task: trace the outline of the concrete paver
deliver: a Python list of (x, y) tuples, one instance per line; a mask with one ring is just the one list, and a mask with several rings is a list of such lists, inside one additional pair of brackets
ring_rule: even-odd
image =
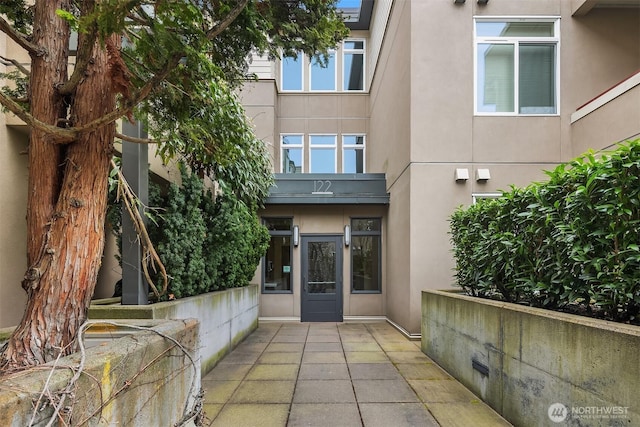
[(465, 426), (510, 426), (506, 421), (420, 351), (420, 342), (408, 340), (387, 322), (363, 323), (264, 323), (202, 379), (205, 396), (204, 406), (207, 426), (241, 427), (264, 426), (285, 427), (308, 426), (362, 427)]

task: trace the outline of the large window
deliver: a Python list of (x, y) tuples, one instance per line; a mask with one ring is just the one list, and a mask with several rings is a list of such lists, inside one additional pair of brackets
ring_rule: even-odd
[(304, 152), (303, 135), (299, 134), (289, 134), (285, 135), (281, 135), (281, 173), (303, 173), (303, 168)]
[(284, 91), (303, 91), (303, 68), (304, 56), (300, 53), (294, 57), (283, 57), (281, 61), (281, 74), (282, 82), (281, 89)]
[(364, 153), (365, 153), (364, 135), (343, 135), (342, 140), (342, 152), (343, 154), (342, 173), (364, 173), (365, 171)]
[(476, 114), (512, 115), (517, 114), (523, 115), (558, 114), (558, 97), (559, 19), (522, 19), (477, 19), (475, 23), (476, 107)]
[(378, 218), (352, 218), (351, 223), (351, 255), (352, 277), (352, 293), (381, 293), (381, 220)]
[(269, 247), (263, 261), (263, 285), (262, 289), (263, 293), (292, 293), (292, 283), (291, 279), (293, 222), (292, 218), (264, 218), (263, 221), (265, 226), (269, 229), (270, 235), (270, 242)]
[(364, 40), (347, 40), (343, 42), (343, 91), (364, 91), (364, 56), (365, 58)]
[(311, 58), (310, 65), (310, 91), (336, 91), (336, 55), (334, 51), (330, 51), (327, 55), (327, 61), (325, 64), (323, 61), (316, 57)]
[(336, 173), (336, 135), (310, 135), (310, 156), (309, 160), (311, 173)]

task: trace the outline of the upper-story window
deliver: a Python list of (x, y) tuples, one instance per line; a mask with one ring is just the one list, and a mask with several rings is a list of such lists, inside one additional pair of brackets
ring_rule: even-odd
[(281, 136), (281, 168), (283, 173), (302, 173), (303, 171), (304, 152), (303, 135), (301, 134), (285, 134)]
[(483, 115), (555, 115), (558, 111), (559, 42), (559, 20), (554, 18), (484, 18), (475, 20), (475, 39), (476, 113)]
[(310, 155), (309, 160), (311, 173), (337, 173), (336, 156), (336, 135), (310, 135)]
[(324, 59), (313, 57), (309, 58), (300, 52), (295, 56), (283, 56), (280, 62), (280, 90), (288, 92), (311, 91), (315, 92), (358, 91), (365, 91), (365, 39), (349, 39), (344, 41), (337, 51), (329, 51)]
[(364, 69), (365, 41), (363, 40), (348, 40), (343, 42), (343, 91), (364, 91)]
[(289, 56), (284, 56), (281, 61), (282, 90), (289, 91), (302, 91), (304, 87), (303, 72), (304, 57), (301, 52), (299, 54), (293, 57)]
[(311, 58), (310, 65), (310, 91), (336, 91), (336, 85), (337, 76), (336, 69), (336, 55), (335, 51), (331, 51), (327, 54), (326, 63), (315, 57)]
[(364, 156), (365, 152), (365, 148), (364, 135), (342, 135), (342, 173), (365, 173), (365, 160)]

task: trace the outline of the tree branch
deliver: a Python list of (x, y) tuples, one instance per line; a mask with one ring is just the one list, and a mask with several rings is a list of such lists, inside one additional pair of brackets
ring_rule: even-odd
[(120, 139), (126, 141), (138, 144), (157, 144), (161, 142), (161, 141), (150, 139), (143, 138), (139, 138), (122, 134), (116, 132), (115, 136)]
[(67, 82), (58, 86), (57, 90), (62, 95), (68, 95), (72, 93), (85, 75), (86, 69), (92, 57), (92, 50), (97, 37), (97, 32), (95, 30), (87, 32), (87, 34), (79, 38), (81, 42), (78, 48), (76, 56), (76, 63), (72, 74)]
[(52, 125), (50, 125), (38, 120), (29, 113), (24, 110), (20, 105), (4, 94), (0, 91), (0, 104), (24, 121), (25, 123), (34, 128), (42, 131), (52, 136), (52, 141), (59, 144), (67, 144), (76, 139), (76, 134), (73, 130), (60, 128)]
[(0, 16), (0, 31), (4, 32), (7, 36), (13, 40), (19, 45), (30, 53), (37, 56), (41, 56), (45, 54), (44, 48), (30, 42), (27, 38), (27, 36), (13, 28), (10, 23)]
[(30, 77), (30, 71), (17, 61), (17, 60), (0, 56), (0, 59), (5, 66), (12, 65), (14, 66), (20, 71), (28, 77), (29, 75)]
[(237, 17), (248, 3), (248, 0), (238, 0), (237, 4), (229, 13), (224, 19), (220, 21), (210, 29), (206, 33), (208, 39), (210, 40), (214, 38), (224, 31)]

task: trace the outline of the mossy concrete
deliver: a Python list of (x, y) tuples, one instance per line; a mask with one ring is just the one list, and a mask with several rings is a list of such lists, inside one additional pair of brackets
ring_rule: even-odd
[(89, 319), (173, 319), (196, 318), (200, 321), (201, 357), (200, 363), (202, 372), (206, 374), (227, 354), (257, 328), (258, 322), (259, 286), (254, 284), (249, 286), (224, 290), (176, 300), (141, 306), (135, 305), (122, 305), (118, 302), (113, 302), (106, 304), (101, 300), (93, 301), (89, 311)]
[(566, 425), (640, 425), (640, 357), (640, 327), (529, 307), (476, 298), (455, 293), (429, 290), (422, 293), (422, 350), (449, 373), (515, 425), (555, 425), (548, 416), (549, 407), (555, 403), (564, 404), (567, 414)]
[[(70, 425), (175, 425), (185, 418), (186, 413), (194, 408), (195, 398), (200, 389), (200, 372), (198, 363), (193, 364), (176, 342), (189, 353), (192, 359), (197, 360), (199, 353), (198, 323), (194, 318), (176, 321), (157, 320), (133, 321), (126, 323), (149, 328), (153, 331), (140, 331), (127, 328), (109, 328), (115, 336), (125, 333), (123, 337), (114, 339), (107, 343), (98, 344), (86, 350), (82, 374), (70, 389), (71, 393), (67, 395), (64, 406), (72, 409)], [(59, 397), (81, 364), (81, 353), (76, 353), (30, 370), (4, 376), (0, 381), (0, 425), (15, 427), (46, 425), (53, 413), (52, 405), (45, 405), (44, 409), (34, 412), (35, 402), (47, 402), (48, 396)], [(89, 329), (85, 336), (91, 336), (93, 332)], [(104, 328), (97, 333), (103, 334)]]

